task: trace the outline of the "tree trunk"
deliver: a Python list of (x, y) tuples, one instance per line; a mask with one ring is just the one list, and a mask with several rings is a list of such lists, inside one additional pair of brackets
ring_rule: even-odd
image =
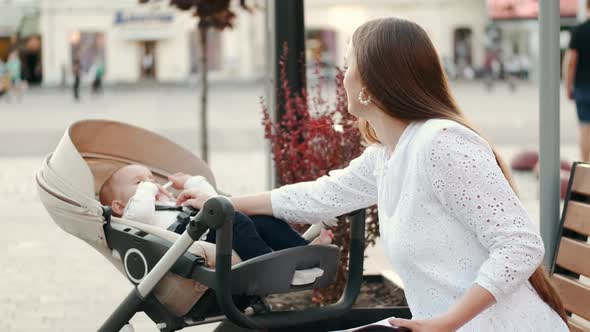
[(203, 27), (199, 27), (199, 38), (201, 51), (200, 58), (201, 91), (201, 155), (201, 159), (208, 163), (208, 140), (207, 111), (208, 83), (207, 74), (208, 76), (207, 53), (208, 49), (207, 42), (207, 28)]

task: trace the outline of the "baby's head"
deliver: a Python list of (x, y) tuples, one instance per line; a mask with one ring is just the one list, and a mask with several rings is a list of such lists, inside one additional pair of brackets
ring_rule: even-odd
[(132, 164), (123, 167), (116, 171), (102, 186), (99, 193), (99, 197), (101, 204), (111, 206), (115, 216), (121, 216), (129, 200), (135, 193), (139, 184), (140, 183), (146, 181), (155, 182), (155, 179), (152, 173), (147, 167), (136, 164)]

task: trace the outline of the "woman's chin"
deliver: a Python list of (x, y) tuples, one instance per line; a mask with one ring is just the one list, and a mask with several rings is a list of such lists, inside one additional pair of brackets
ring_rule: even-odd
[(357, 111), (353, 108), (349, 106), (347, 110), (348, 110), (348, 113), (358, 118), (358, 112), (355, 112)]

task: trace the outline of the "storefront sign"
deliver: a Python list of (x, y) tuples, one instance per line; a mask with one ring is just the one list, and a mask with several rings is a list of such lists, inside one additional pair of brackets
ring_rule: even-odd
[(127, 13), (123, 11), (116, 11), (115, 13), (114, 24), (120, 26), (124, 25), (137, 24), (154, 24), (152, 23), (169, 24), (174, 21), (174, 17), (173, 13), (159, 12), (145, 12)]

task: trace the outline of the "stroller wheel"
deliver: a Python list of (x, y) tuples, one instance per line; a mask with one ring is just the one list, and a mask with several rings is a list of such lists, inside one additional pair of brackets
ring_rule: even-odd
[(135, 332), (135, 331), (134, 327), (130, 324), (126, 324), (128, 325), (123, 326), (119, 332)]

